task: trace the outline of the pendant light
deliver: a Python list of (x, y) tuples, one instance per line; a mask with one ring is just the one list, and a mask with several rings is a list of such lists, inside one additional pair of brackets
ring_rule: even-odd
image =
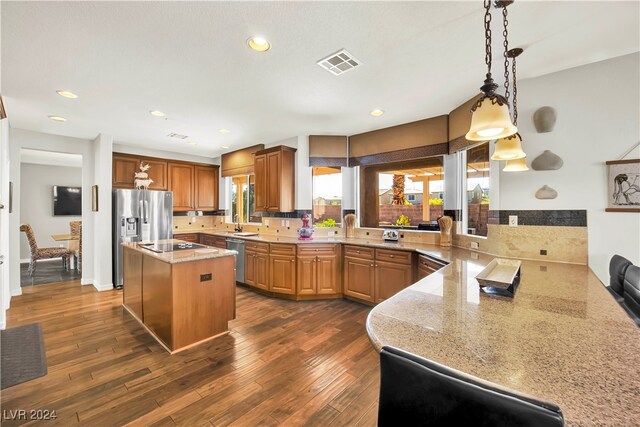
[[(488, 0), (484, 0), (485, 13), (484, 18), (485, 40), (485, 62), (487, 66), (487, 71), (486, 78), (483, 85), (480, 89), (482, 94), (471, 110), (472, 116), (470, 129), (465, 137), (469, 141), (484, 141), (506, 137), (514, 134), (518, 131), (516, 127), (511, 121), (507, 98), (495, 93), (498, 86), (494, 81), (491, 74), (492, 57), (491, 48), (491, 12), (490, 14), (491, 2)], [(505, 8), (514, 1), (512, 0), (506, 0), (502, 1), (496, 1), (496, 6)], [(505, 75), (508, 76), (508, 66), (505, 69)], [(506, 39), (506, 26), (505, 28), (505, 41)]]
[[(526, 155), (522, 148), (522, 140), (520, 134), (516, 134), (506, 138), (499, 139), (496, 143), (496, 148), (492, 160), (507, 160), (507, 164), (503, 170), (509, 172), (526, 171), (528, 168), (524, 159)], [(512, 59), (513, 93), (513, 99), (514, 123), (517, 125), (518, 114), (517, 109), (517, 88), (516, 65), (516, 58), (524, 51), (519, 48), (508, 50), (507, 56)], [(517, 163), (516, 160), (522, 160)]]

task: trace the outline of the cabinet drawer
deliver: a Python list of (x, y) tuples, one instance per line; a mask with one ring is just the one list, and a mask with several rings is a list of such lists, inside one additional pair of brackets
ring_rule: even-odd
[(295, 255), (296, 253), (296, 245), (290, 244), (276, 244), (272, 243), (270, 246), (270, 254), (273, 255)]
[(344, 255), (364, 259), (374, 259), (374, 255), (375, 251), (373, 248), (364, 247), (360, 246), (356, 246), (344, 245)]
[(298, 254), (301, 256), (329, 255), (334, 255), (338, 253), (337, 245), (331, 244), (302, 244), (298, 246)]
[(174, 239), (182, 240), (190, 242), (199, 243), (199, 234), (197, 233), (188, 233), (184, 234), (174, 234)]
[(411, 265), (412, 261), (412, 252), (406, 251), (392, 250), (380, 249), (376, 249), (376, 260), (393, 262), (394, 263)]
[(433, 259), (424, 255), (419, 255), (419, 259), (418, 264), (419, 268), (424, 269), (428, 269), (432, 271), (435, 271), (449, 264), (445, 261), (442, 261)]
[(270, 244), (266, 243), (247, 241), (246, 246), (246, 250), (250, 250), (250, 251), (268, 254), (269, 252), (269, 245)]
[(219, 248), (226, 248), (226, 238), (217, 236), (213, 236), (204, 234), (200, 234), (200, 243), (205, 245), (218, 247)]

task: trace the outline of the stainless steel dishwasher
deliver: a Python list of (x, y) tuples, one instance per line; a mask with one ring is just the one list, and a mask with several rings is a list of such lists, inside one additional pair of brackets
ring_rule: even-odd
[(227, 249), (238, 251), (238, 255), (236, 257), (236, 281), (244, 284), (245, 275), (244, 271), (245, 253), (245, 241), (243, 240), (226, 238), (226, 245)]

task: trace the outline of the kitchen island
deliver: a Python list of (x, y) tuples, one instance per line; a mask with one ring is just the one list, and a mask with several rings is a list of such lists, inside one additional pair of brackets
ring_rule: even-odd
[(172, 354), (224, 334), (228, 333), (228, 322), (235, 318), (235, 251), (201, 246), (189, 248), (189, 243), (173, 239), (156, 242), (152, 245), (146, 246), (135, 243), (124, 243), (123, 264), (124, 283), (123, 288), (123, 305), (167, 351)]
[(557, 404), (562, 409), (566, 425), (595, 426), (633, 426), (640, 420), (640, 366), (637, 361), (640, 350), (640, 330), (613, 298), (587, 266), (538, 261), (522, 261), (521, 280), (514, 298), (490, 296), (481, 291), (475, 276), (495, 257), (453, 248), (448, 256), (449, 265), (415, 283), (373, 308), (366, 321), (367, 333), (378, 352), (384, 346), (396, 347), (505, 388)]

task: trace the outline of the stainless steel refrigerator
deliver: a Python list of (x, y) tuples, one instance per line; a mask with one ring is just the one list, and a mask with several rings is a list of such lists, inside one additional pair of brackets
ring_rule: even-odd
[(112, 230), (113, 236), (112, 240), (113, 248), (113, 283), (115, 288), (121, 288), (123, 284), (123, 249), (120, 243), (127, 242), (154, 241), (173, 238), (173, 192), (165, 191), (141, 190), (113, 190), (112, 216), (113, 226)]

